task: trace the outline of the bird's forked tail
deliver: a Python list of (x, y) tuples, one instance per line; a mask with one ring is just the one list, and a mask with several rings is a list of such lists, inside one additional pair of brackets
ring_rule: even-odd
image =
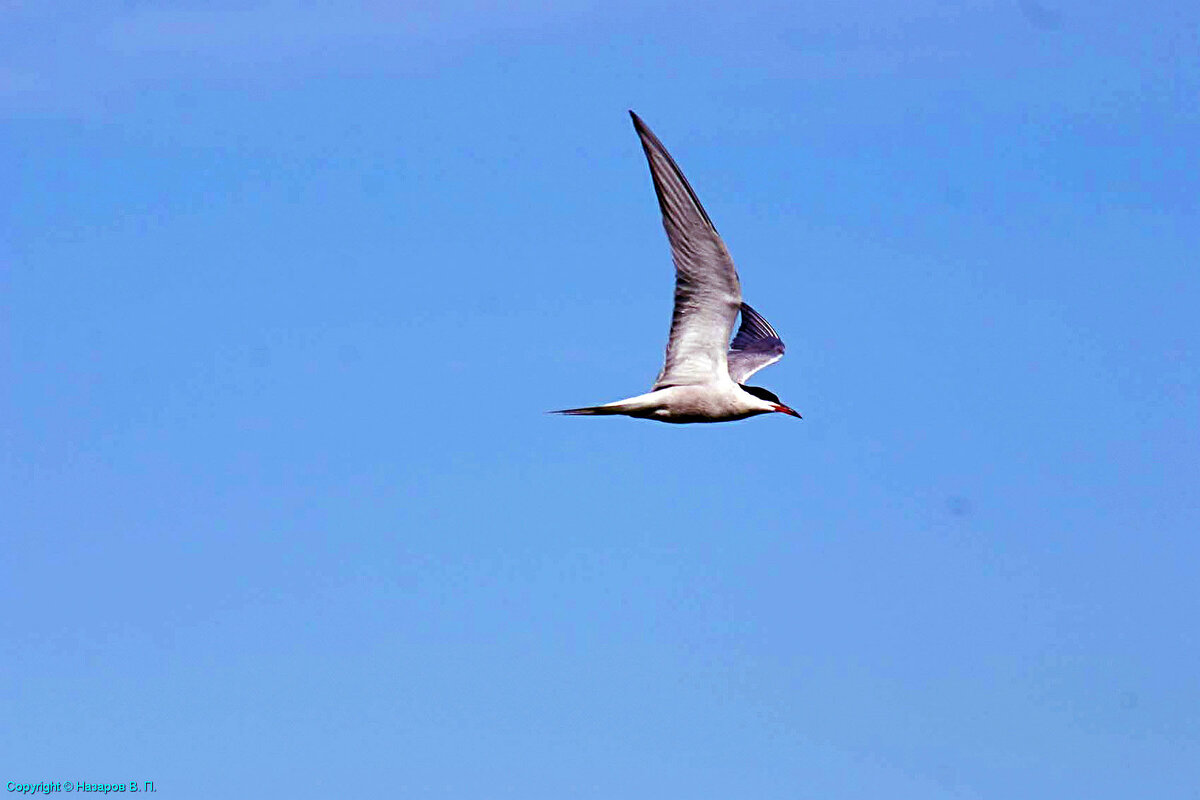
[(626, 414), (630, 411), (624, 404), (618, 403), (589, 407), (585, 407), (552, 411), (547, 413), (566, 415), (617, 415)]

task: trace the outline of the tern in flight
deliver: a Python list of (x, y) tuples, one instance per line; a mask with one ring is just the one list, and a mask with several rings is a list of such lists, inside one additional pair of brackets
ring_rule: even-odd
[[(650, 392), (604, 405), (563, 410), (554, 413), (573, 415), (622, 415), (674, 423), (735, 421), (772, 411), (801, 417), (769, 390), (744, 384), (754, 373), (782, 358), (785, 346), (768, 321), (742, 300), (740, 282), (732, 258), (692, 188), (664, 146), (635, 113), (629, 111), (649, 165), (676, 271), (674, 309), (664, 365)], [(730, 337), (739, 312), (742, 320), (731, 344)]]

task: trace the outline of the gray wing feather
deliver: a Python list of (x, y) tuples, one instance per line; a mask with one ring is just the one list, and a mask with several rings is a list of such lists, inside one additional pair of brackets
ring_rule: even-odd
[(781, 359), (785, 351), (784, 343), (767, 320), (746, 303), (742, 303), (740, 307), (741, 315), (741, 323), (727, 355), (728, 367), (730, 376), (735, 382), (742, 384), (758, 371)]
[(727, 350), (729, 339), (741, 302), (740, 282), (732, 258), (690, 185), (663, 145), (634, 112), (630, 112), (649, 165), (676, 271), (676, 282), (672, 323), (663, 367), (653, 387), (706, 383), (728, 373)]

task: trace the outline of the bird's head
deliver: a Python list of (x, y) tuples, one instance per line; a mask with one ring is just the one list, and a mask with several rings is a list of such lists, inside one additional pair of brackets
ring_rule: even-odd
[(761, 387), (749, 386), (740, 383), (742, 389), (759, 399), (765, 401), (770, 407), (769, 412), (774, 412), (787, 414), (798, 418), (802, 418), (800, 413), (781, 402), (779, 397), (773, 393)]

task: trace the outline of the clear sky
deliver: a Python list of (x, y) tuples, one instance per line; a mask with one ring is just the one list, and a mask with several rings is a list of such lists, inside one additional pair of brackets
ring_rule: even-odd
[[(720, 3), (222, 2), (14, 2), (0, 3), (0, 602), (0, 782), (153, 780), (164, 798), (384, 796), (434, 798), (1196, 798), (1200, 784), (1200, 15), (1192, 3), (1059, 2)], [(672, 264), (629, 108), (643, 116), (681, 164), (739, 264), (745, 295), (783, 335), (789, 355), (754, 379), (802, 412), (705, 427), (544, 414), (644, 392), (659, 368), (671, 310)]]

